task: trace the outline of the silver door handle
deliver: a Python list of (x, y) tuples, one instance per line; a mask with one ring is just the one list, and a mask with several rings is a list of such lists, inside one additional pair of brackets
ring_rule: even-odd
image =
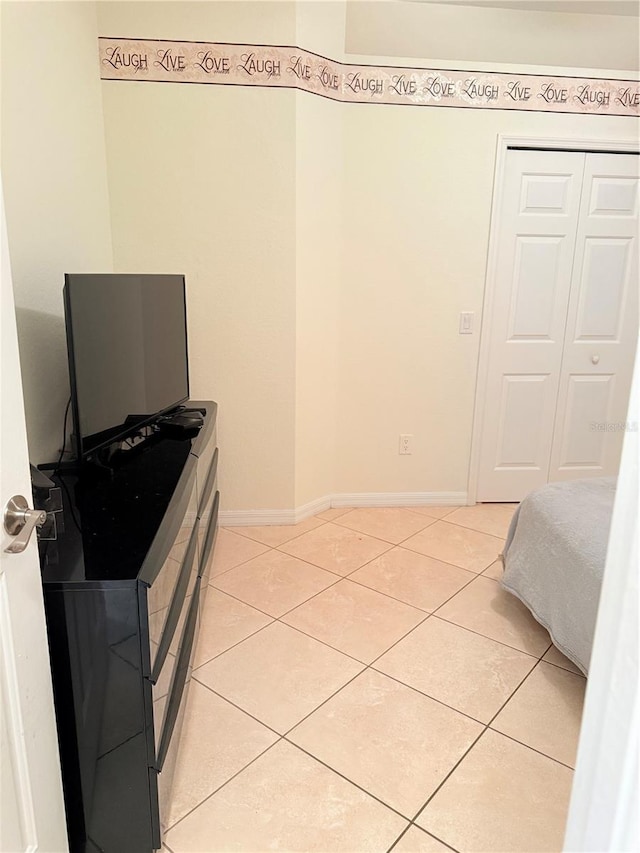
[(594, 365), (598, 364), (600, 359), (599, 355), (595, 354), (593, 356), (592, 354), (591, 360)]
[(46, 519), (46, 511), (30, 509), (26, 500), (22, 495), (14, 495), (6, 505), (4, 516), (4, 529), (10, 535), (16, 537), (4, 551), (8, 553), (22, 553), (27, 546), (34, 528), (42, 526)]

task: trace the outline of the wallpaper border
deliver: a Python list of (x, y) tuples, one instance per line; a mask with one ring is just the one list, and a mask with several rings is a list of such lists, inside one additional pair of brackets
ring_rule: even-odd
[(396, 66), (342, 63), (295, 46), (244, 44), (216, 42), (99, 37), (100, 76), (102, 80), (196, 84), (295, 89), (344, 103), (355, 103), (473, 109), (495, 109), (534, 112), (626, 116), (640, 116), (640, 84), (637, 80), (496, 72), (479, 72)]

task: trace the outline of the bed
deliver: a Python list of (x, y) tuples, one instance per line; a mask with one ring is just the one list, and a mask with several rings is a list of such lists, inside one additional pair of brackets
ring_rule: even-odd
[(530, 493), (519, 506), (511, 522), (502, 556), (504, 571), (502, 586), (525, 604), (536, 618), (549, 632), (556, 647), (584, 673), (588, 673), (616, 485), (616, 478), (598, 478), (549, 484)]

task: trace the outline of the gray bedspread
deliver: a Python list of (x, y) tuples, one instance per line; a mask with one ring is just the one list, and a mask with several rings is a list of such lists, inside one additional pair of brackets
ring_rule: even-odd
[(523, 500), (512, 519), (503, 554), (504, 570), (502, 586), (521, 600), (530, 610), (538, 621), (547, 628), (556, 646), (586, 674), (589, 666), (616, 485), (616, 478), (599, 478), (549, 484), (532, 492)]

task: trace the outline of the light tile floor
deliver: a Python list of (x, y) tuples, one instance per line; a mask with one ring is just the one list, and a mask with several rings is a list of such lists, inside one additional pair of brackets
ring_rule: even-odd
[(408, 509), (331, 509), (296, 526), (220, 529), (187, 706), (166, 848), (173, 853), (199, 853), (280, 851), (438, 853), (507, 853), (561, 851), (586, 680), (551, 644), (548, 635), (520, 602), (501, 589), (499, 555), (514, 505), (484, 505), (473, 507), (423, 507)]

